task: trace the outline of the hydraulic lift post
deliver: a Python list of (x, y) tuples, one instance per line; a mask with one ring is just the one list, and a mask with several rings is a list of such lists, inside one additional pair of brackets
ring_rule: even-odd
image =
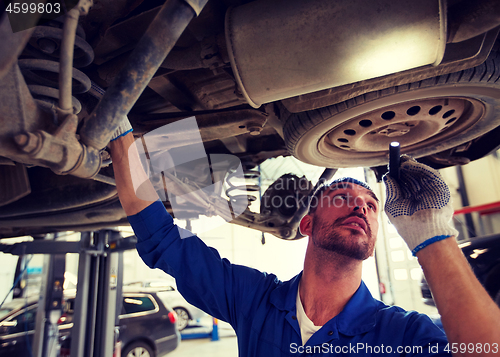
[[(63, 297), (63, 289), (65, 266), (65, 254), (54, 254), (45, 256), (43, 268), (44, 274), (43, 273), (42, 283), (36, 318), (36, 331), (40, 332), (35, 334), (32, 352), (34, 356), (52, 357), (56, 357), (58, 352), (58, 339), (59, 335), (57, 326), (57, 322), (61, 316), (62, 303)], [(56, 239), (58, 234), (54, 234), (52, 239)]]
[(98, 357), (102, 356), (109, 357), (113, 356), (114, 346), (117, 338), (115, 328), (118, 324), (118, 316), (121, 312), (121, 289), (123, 261), (123, 255), (121, 251), (116, 254), (110, 254), (109, 247), (121, 238), (120, 233), (112, 230), (103, 230), (96, 232), (88, 232), (82, 233), (82, 244), (89, 246), (94, 245), (96, 249), (84, 250), (80, 253), (77, 292), (75, 301), (71, 345), (71, 357), (93, 356)]
[(0, 251), (20, 256), (28, 254), (46, 254), (43, 273), (44, 275), (37, 314), (36, 329), (33, 347), (33, 357), (55, 357), (59, 347), (57, 321), (61, 315), (66, 253), (79, 253), (78, 279), (71, 336), (71, 357), (112, 357), (118, 335), (119, 317), (121, 309), (123, 270), (123, 250), (135, 249), (136, 236), (123, 238), (120, 232), (113, 230), (101, 230), (96, 232), (82, 232), (80, 242), (57, 241), (53, 239), (41, 240), (11, 244), (0, 244)]

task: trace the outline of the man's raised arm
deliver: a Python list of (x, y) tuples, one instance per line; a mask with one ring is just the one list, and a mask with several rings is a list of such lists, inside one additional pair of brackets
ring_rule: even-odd
[(150, 205), (159, 198), (151, 183), (140, 162), (139, 155), (134, 142), (134, 138), (131, 132), (130, 132), (111, 141), (108, 146), (110, 150), (114, 169), (116, 185), (120, 201), (128, 217), (134, 215)]
[(449, 349), (455, 356), (490, 356), (500, 354), (500, 310), (476, 278), (455, 239), (458, 233), (450, 224), (453, 213), (449, 189), (437, 171), (408, 157), (403, 157), (401, 167), (401, 178), (397, 181), (387, 175), (383, 178), (387, 189), (386, 213), (421, 265), (437, 306), (449, 343)]
[[(423, 269), (441, 317), (443, 326), (450, 344), (450, 351), (455, 355), (482, 356), (500, 355), (500, 310), (476, 278), (461, 250), (453, 237), (435, 243), (417, 253), (417, 257)], [(461, 350), (467, 352), (462, 354)]]

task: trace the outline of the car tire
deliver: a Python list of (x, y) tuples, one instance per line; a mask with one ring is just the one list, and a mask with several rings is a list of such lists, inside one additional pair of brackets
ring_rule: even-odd
[(459, 146), (476, 138), (492, 130), (499, 125), (500, 111), (500, 57), (497, 43), (487, 60), (477, 67), (416, 82), (367, 93), (344, 102), (307, 112), (290, 114), (284, 125), (284, 135), (287, 148), (292, 155), (304, 162), (323, 167), (339, 167), (378, 166), (387, 164), (389, 142), (399, 141), (403, 152), (416, 158), (430, 155)]
[(177, 315), (177, 319), (176, 322), (178, 330), (180, 331), (184, 330), (187, 326), (189, 322), (190, 318), (189, 314), (186, 309), (185, 309), (181, 307), (180, 307), (173, 308)]
[(155, 353), (154, 351), (148, 343), (141, 341), (131, 343), (122, 350), (121, 355), (123, 357), (155, 357)]

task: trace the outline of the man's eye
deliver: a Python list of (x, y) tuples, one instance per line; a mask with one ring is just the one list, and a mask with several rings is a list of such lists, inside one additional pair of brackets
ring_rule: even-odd
[(376, 211), (377, 207), (375, 205), (371, 204), (367, 205), (369, 206), (371, 210)]
[(347, 196), (345, 195), (337, 195), (332, 198), (335, 200), (339, 199), (341, 200), (345, 200), (343, 201), (347, 200)]

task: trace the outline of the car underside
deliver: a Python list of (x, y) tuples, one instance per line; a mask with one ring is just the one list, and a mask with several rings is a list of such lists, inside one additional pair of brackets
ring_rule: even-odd
[[(257, 175), (255, 168), (267, 159), (291, 155), (306, 163), (326, 168), (324, 178), (330, 178), (337, 167), (371, 167), (379, 178), (386, 172), (389, 142), (399, 141), (402, 151), (437, 169), (467, 163), (489, 154), (500, 146), (500, 2), (493, 0), (379, 0), (300, 1), (296, 0), (213, 0), (207, 1), (175, 0), (82, 0), (71, 11), (77, 15), (39, 20), (38, 26), (13, 32), (15, 19), (6, 10), (0, 22), (0, 237), (37, 236), (56, 231), (83, 231), (128, 224), (116, 192), (111, 159), (105, 147), (125, 114), (129, 118), (138, 142), (143, 144), (145, 161), (167, 209), (177, 218), (188, 219), (204, 215), (223, 215), (229, 221), (288, 239), (300, 238), (297, 217), (304, 212), (304, 201), (315, 184), (292, 174), (282, 176), (262, 195), (260, 212), (249, 211), (247, 194), (234, 194), (240, 187), (232, 177), (251, 178)], [(272, 198), (294, 196), (294, 203), (277, 207)], [(177, 163), (201, 146), (206, 156)], [(165, 168), (165, 154), (176, 163)], [(255, 189), (244, 184), (244, 191)]]

